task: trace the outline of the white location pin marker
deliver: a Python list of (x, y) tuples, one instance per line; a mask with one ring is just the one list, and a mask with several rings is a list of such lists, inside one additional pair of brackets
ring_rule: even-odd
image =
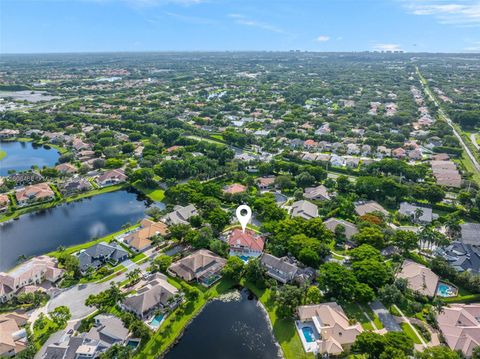
[[(252, 214), (252, 212), (251, 208), (247, 205), (240, 205), (236, 210), (236, 215), (242, 227), (243, 232), (245, 232), (246, 227), (251, 218)], [(242, 214), (242, 212), (246, 212), (246, 214)]]

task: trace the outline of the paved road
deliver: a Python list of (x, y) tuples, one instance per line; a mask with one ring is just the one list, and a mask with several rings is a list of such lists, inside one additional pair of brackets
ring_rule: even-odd
[(382, 303), (378, 301), (373, 301), (375, 302), (370, 303), (370, 307), (379, 318), (382, 323), (387, 331), (397, 332), (401, 332), (402, 330), (401, 328), (395, 320), (395, 319), (389, 312)]
[[(93, 313), (96, 309), (85, 305), (85, 300), (92, 294), (97, 294), (109, 288), (111, 281), (100, 283), (91, 283), (83, 285), (76, 285), (67, 289), (57, 296), (51, 299), (47, 305), (47, 311), (49, 312), (61, 305), (67, 305), (70, 309), (72, 321), (79, 320)], [(128, 261), (122, 263), (127, 269), (127, 271), (116, 276), (112, 281), (118, 282), (125, 281), (127, 273), (139, 267), (143, 272), (149, 265), (149, 261), (139, 265), (128, 260)]]
[[(463, 139), (456, 129), (454, 125), (452, 120), (446, 114), (436, 98), (431, 91), (427, 85), (425, 85), (423, 81), (421, 81), (422, 86), (429, 97), (435, 104), (438, 109), (441, 118), (445, 120), (450, 127), (451, 127), (454, 134), (457, 138), (473, 164), (477, 172), (480, 173), (480, 165), (476, 159), (473, 154), (465, 143)], [(420, 78), (423, 78), (421, 74), (417, 67), (417, 72)]]

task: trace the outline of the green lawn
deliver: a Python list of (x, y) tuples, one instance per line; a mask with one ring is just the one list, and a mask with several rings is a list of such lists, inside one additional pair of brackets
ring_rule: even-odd
[(0, 148), (0, 160), (1, 160), (7, 156), (7, 152), (5, 150), (1, 150)]
[(411, 338), (414, 342), (416, 344), (422, 344), (422, 343), (419, 337), (418, 337), (408, 323), (401, 323), (402, 330), (403, 330), (405, 334)]
[(99, 188), (83, 193), (73, 195), (66, 198), (65, 201), (67, 203), (79, 200), (85, 198), (87, 198), (106, 193), (117, 191), (123, 189), (124, 189), (129, 186), (126, 184), (118, 184), (116, 185), (115, 185)]
[(272, 325), (275, 337), (282, 349), (285, 359), (299, 359), (314, 358), (313, 353), (305, 353), (300, 339), (297, 333), (293, 319), (283, 319), (278, 317), (276, 313), (276, 307), (271, 297), (271, 293), (269, 289), (261, 290), (251, 283), (247, 282), (241, 283), (256, 295), (267, 311)]
[(152, 189), (144, 187), (135, 182), (134, 186), (135, 188), (144, 194), (152, 200), (158, 202), (163, 200), (164, 198), (164, 190), (159, 188)]
[(348, 318), (355, 320), (360, 323), (365, 330), (374, 330), (373, 326), (369, 319), (365, 316), (364, 312), (366, 312), (370, 318), (375, 324), (378, 329), (382, 329), (383, 325), (379, 319), (371, 309), (367, 306), (362, 305), (355, 303), (347, 303), (341, 305), (345, 312)]
[[(80, 250), (83, 249), (87, 248), (95, 244), (102, 242), (107, 242), (107, 243), (111, 241), (117, 236), (128, 231), (138, 227), (139, 225), (140, 224), (136, 224), (124, 229), (118, 231), (97, 239), (81, 244), (69, 247), (65, 249), (65, 253), (71, 254)], [(61, 253), (58, 251), (52, 251), (54, 252), (47, 253), (47, 255), (55, 257), (56, 257)]]
[(466, 170), (472, 174), (472, 178), (475, 183), (480, 184), (480, 175), (476, 170), (473, 164), (468, 156), (465, 151), (462, 154), (461, 163), (465, 166)]

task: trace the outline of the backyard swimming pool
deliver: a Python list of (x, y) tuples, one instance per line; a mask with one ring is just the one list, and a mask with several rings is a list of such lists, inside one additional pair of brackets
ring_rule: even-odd
[(313, 328), (305, 326), (301, 328), (303, 334), (307, 343), (311, 343), (315, 341), (316, 340), (315, 335)]
[(164, 314), (157, 314), (157, 315), (153, 317), (149, 324), (153, 328), (157, 330), (164, 318)]
[(456, 296), (458, 291), (456, 287), (453, 286), (443, 282), (439, 282), (437, 289), (437, 296), (442, 297), (454, 297)]

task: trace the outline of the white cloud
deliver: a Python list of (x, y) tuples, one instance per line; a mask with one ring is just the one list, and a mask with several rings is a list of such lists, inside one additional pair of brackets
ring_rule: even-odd
[(373, 45), (373, 49), (377, 51), (402, 51), (401, 46), (398, 44), (382, 44), (378, 43)]
[(267, 31), (271, 32), (278, 33), (286, 34), (286, 32), (282, 29), (274, 25), (248, 18), (245, 15), (233, 13), (234, 14), (230, 14), (227, 16), (233, 19), (234, 19), (234, 23), (250, 27), (258, 28)]
[(322, 35), (318, 36), (315, 40), (315, 41), (320, 42), (326, 42), (330, 40), (330, 37), (325, 35)]
[(476, 0), (402, 0), (405, 6), (410, 13), (421, 16), (434, 16), (441, 24), (447, 24), (469, 26), (480, 26), (480, 1)]

